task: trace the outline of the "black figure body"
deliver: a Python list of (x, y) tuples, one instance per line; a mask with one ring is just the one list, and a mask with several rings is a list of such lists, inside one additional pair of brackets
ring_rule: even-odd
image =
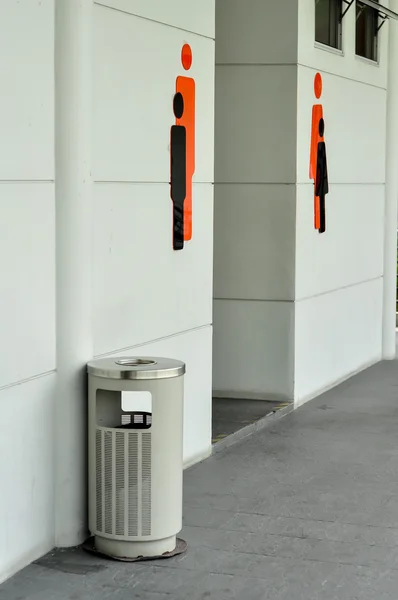
[[(171, 140), (170, 144), (171, 164), (171, 198), (173, 202), (173, 250), (182, 250), (184, 246), (184, 203), (186, 196), (186, 129), (184, 126), (174, 125), (171, 128)], [(181, 118), (184, 108), (182, 95), (178, 93), (174, 98), (173, 107), (176, 118)]]
[[(326, 150), (326, 146), (324, 141), (318, 142), (317, 151), (317, 166), (315, 188), (315, 195), (319, 198), (320, 220), (319, 234), (325, 232), (326, 228), (326, 213), (325, 198), (329, 191)], [(320, 119), (319, 126), (319, 135), (323, 140), (324, 132), (324, 123), (323, 119)]]

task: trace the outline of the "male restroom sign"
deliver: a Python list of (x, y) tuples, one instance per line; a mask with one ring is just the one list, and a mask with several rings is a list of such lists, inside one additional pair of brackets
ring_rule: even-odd
[[(193, 78), (179, 75), (176, 80), (176, 90), (173, 101), (173, 110), (176, 121), (171, 128), (170, 143), (170, 157), (171, 161), (170, 176), (170, 192), (173, 205), (173, 250), (183, 250), (184, 242), (192, 239), (192, 180), (195, 170), (195, 82)], [(181, 53), (182, 66), (186, 71), (190, 70), (192, 63), (192, 50), (188, 44), (184, 44)]]

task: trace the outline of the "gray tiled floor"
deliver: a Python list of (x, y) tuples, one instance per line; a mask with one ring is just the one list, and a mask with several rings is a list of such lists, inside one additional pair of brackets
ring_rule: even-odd
[(250, 437), (219, 453), (185, 473), (184, 537), (190, 545), (186, 555), (167, 561), (133, 565), (109, 562), (85, 554), (80, 550), (57, 552), (30, 566), (0, 588), (0, 600), (106, 600), (171, 600), (398, 600), (398, 363), (394, 361), (377, 365)]

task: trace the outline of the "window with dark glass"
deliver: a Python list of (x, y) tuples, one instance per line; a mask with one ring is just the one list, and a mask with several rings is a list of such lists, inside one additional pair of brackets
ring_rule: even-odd
[(378, 39), (379, 17), (378, 11), (374, 8), (367, 6), (358, 0), (356, 3), (356, 54), (370, 60), (377, 61), (378, 55)]
[(342, 27), (342, 0), (315, 0), (315, 41), (327, 46), (338, 49), (341, 49)]

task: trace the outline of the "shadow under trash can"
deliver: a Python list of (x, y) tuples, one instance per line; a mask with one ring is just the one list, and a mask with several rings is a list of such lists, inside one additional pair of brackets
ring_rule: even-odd
[(183, 434), (183, 409), (185, 364), (177, 360), (147, 357), (117, 358), (96, 359), (88, 363), (88, 423), (89, 527), (92, 537), (84, 545), (84, 549), (121, 560), (143, 560), (173, 556), (186, 550), (186, 543), (176, 537), (182, 528)]

